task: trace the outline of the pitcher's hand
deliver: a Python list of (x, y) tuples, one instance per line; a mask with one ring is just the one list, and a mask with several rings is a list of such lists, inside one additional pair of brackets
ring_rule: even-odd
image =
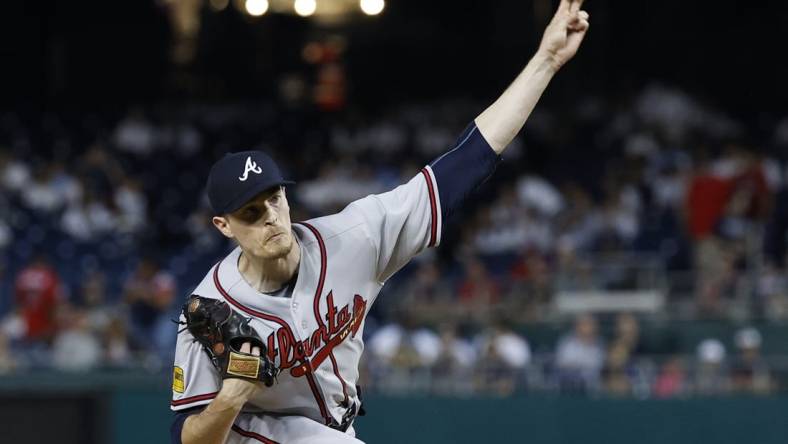
[(553, 66), (557, 70), (575, 55), (589, 28), (589, 14), (581, 8), (584, 0), (561, 0), (559, 7), (543, 35), (538, 52), (547, 58)]

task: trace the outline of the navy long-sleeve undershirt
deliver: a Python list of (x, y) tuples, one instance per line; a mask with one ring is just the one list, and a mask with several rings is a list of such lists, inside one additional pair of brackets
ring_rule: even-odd
[(459, 138), (454, 148), (437, 158), (430, 164), (436, 179), (441, 205), (442, 220), (447, 220), (466, 198), (492, 175), (501, 158), (483, 137), (475, 123), (471, 123), (463, 132)]

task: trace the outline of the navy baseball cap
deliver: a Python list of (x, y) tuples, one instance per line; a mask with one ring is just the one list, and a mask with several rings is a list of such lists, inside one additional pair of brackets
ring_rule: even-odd
[(271, 157), (260, 151), (243, 151), (245, 152), (229, 153), (215, 163), (210, 170), (207, 183), (207, 191), (210, 204), (215, 214), (220, 215), (231, 213), (241, 207), (258, 194), (270, 188), (277, 186), (294, 184), (295, 182), (284, 179), (278, 166)]

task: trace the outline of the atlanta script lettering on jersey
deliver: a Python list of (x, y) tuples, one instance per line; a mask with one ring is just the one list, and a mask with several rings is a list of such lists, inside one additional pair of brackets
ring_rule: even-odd
[(311, 358), (311, 366), (316, 369), (328, 356), (334, 348), (344, 341), (349, 334), (354, 338), (365, 315), (367, 302), (358, 294), (354, 295), (352, 311), (348, 303), (338, 310), (334, 303), (333, 295), (330, 291), (327, 298), (328, 311), (325, 316), (327, 323), (322, 323), (307, 339), (296, 341), (291, 328), (281, 327), (267, 337), (268, 356), (273, 362), (279, 354), (280, 370), (291, 368), (291, 375), (295, 377), (301, 377), (308, 371), (306, 360)]

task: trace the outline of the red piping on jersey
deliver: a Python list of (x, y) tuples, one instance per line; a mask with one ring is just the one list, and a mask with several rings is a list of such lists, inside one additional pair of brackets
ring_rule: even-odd
[(187, 398), (183, 398), (178, 400), (172, 400), (171, 403), (172, 406), (179, 406), (195, 402), (207, 400), (215, 398), (218, 392), (209, 393), (200, 395), (192, 396)]
[(437, 211), (437, 207), (433, 184), (432, 179), (426, 167), (421, 170), (424, 176), (427, 183), (427, 187), (430, 201), (431, 211), (431, 227), (430, 236), (429, 247), (434, 247), (436, 243), (437, 237), (437, 224), (438, 218)]
[(240, 310), (259, 318), (274, 322), (285, 328), (289, 335), (292, 337), (293, 335), (289, 325), (285, 321), (278, 317), (246, 307), (229, 295), (222, 287), (219, 279), (218, 272), (223, 259), (214, 269), (213, 277), (214, 283), (217, 289), (228, 302)]
[(332, 351), (329, 355), (335, 375), (337, 376), (341, 383), (343, 392), (344, 400), (344, 404), (345, 402), (346, 406), (349, 401), (349, 396), (347, 392), (347, 387), (346, 383), (339, 373), (338, 365), (335, 357)]
[[(318, 284), (313, 301), (313, 309), (315, 317), (319, 327), (325, 327), (319, 311), (319, 305), (322, 294), (327, 267), (327, 255), (324, 241), (318, 230), (313, 226), (306, 222), (299, 223), (310, 230), (317, 239), (321, 257), (321, 270)], [(347, 405), (349, 398), (347, 391), (347, 385), (340, 373), (336, 359), (331, 351), (329, 355), (332, 364), (332, 368), (335, 375), (341, 383), (344, 397), (344, 401)]]
[(326, 425), (330, 425), (333, 419), (328, 412), (326, 404), (324, 399), (315, 380), (314, 379), (313, 370), (310, 362), (305, 358), (306, 367), (310, 370), (305, 375), (310, 386), (310, 388), (314, 396)]
[(320, 252), (321, 262), (319, 279), (315, 294), (313, 301), (313, 309), (316, 320), (319, 326), (323, 325), (319, 310), (319, 303), (323, 288), (326, 274), (327, 262), (327, 256), (325, 244), (319, 232), (310, 224), (302, 221), (301, 224), (310, 230), (317, 239)]
[(254, 439), (265, 444), (279, 444), (278, 442), (263, 436), (254, 432), (248, 431), (242, 429), (237, 425), (233, 424), (231, 429), (242, 436)]
[[(295, 342), (293, 333), (289, 325), (279, 317), (255, 310), (245, 306), (231, 297), (227, 291), (222, 287), (218, 276), (219, 269), (223, 260), (215, 266), (213, 277), (214, 283), (217, 289), (227, 301), (237, 308), (256, 317), (277, 323), (283, 327), (287, 335)], [(302, 362), (307, 369), (306, 376), (313, 394), (320, 410), (321, 415), (328, 425), (331, 423), (332, 418), (329, 414), (323, 398), (314, 380), (312, 365), (307, 357), (304, 357)]]

